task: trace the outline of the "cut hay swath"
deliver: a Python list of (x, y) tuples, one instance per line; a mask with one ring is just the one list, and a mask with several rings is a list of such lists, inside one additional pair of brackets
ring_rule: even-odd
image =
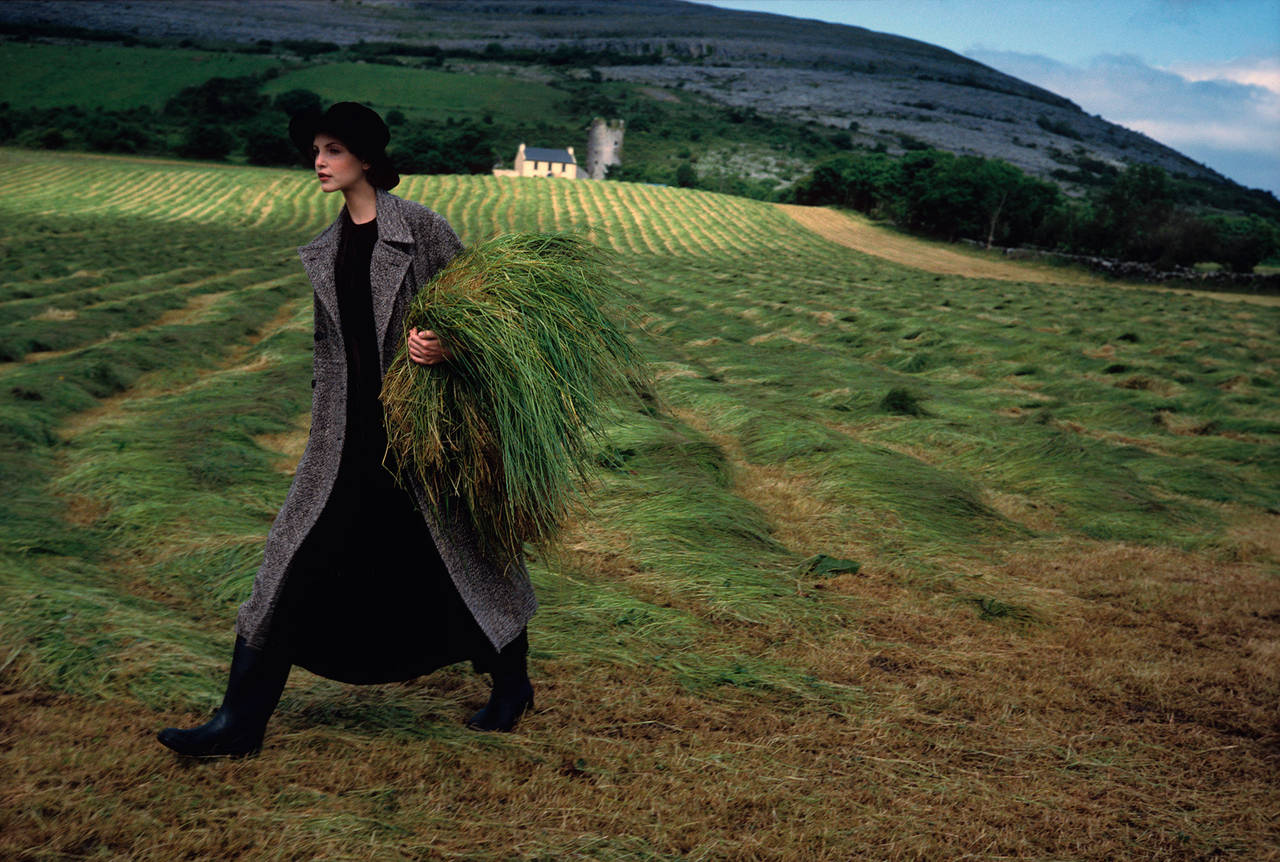
[(549, 545), (590, 475), (594, 461), (593, 440), (601, 435), (615, 396), (645, 386), (646, 374), (637, 349), (614, 318), (618, 308), (613, 261), (607, 253), (585, 239), (570, 233), (511, 233), (483, 242), (460, 254), (419, 292), (405, 318), (405, 338), (412, 327), (434, 330), (451, 352), (450, 360), (426, 367), (412, 361), (403, 342), (383, 381), (382, 394), (389, 448), (402, 469), (422, 481), (430, 505), (442, 513), (463, 505), (495, 560), (509, 560), (524, 544)]

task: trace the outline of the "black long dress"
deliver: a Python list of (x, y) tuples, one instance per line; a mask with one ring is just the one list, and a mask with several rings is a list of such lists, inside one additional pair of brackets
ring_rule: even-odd
[[(379, 394), (380, 376), (370, 285), (370, 261), (377, 234), (376, 218), (364, 224), (353, 223), (345, 209), (335, 275), (348, 372), (347, 409), (342, 458), (332, 494), (318, 522), (299, 551), (286, 582), (278, 631), (289, 641), (294, 663), (325, 677), (353, 683), (374, 683), (406, 680), (469, 659), (478, 670), (490, 669), (498, 655), (456, 590), (411, 494), (398, 486), (383, 460), (387, 441)], [(386, 464), (395, 468), (390, 453)]]

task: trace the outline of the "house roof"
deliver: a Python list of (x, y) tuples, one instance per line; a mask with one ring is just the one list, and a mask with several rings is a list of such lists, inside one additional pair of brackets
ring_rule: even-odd
[(575, 158), (564, 149), (552, 148), (525, 147), (525, 160), (545, 161), (572, 164), (576, 164)]

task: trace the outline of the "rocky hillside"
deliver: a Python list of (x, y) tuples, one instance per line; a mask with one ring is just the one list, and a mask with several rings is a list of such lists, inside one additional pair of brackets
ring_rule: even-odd
[(1227, 182), (1218, 173), (1145, 136), (1088, 114), (1067, 99), (939, 47), (867, 29), (768, 14), (733, 11), (673, 0), (631, 0), (625, 4), (593, 0), (491, 0), (484, 2), (415, 2), (411, 0), (318, 3), (311, 0), (236, 2), (169, 0), (163, 3), (6, 0), (0, 7), (0, 23), (7, 25), (63, 25), (133, 33), (139, 36), (243, 42), (309, 39), (346, 45), (364, 40), (489, 50), (497, 57), (514, 50), (553, 52), (565, 45), (604, 53), (608, 62), (597, 66), (600, 77), (695, 92), (729, 105), (850, 131), (855, 145), (882, 146), (891, 153), (927, 146), (1006, 160), (1034, 174), (1071, 181), (1125, 162), (1147, 162), (1190, 177)]

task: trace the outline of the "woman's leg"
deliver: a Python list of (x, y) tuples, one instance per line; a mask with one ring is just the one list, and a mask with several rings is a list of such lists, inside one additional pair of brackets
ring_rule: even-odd
[(253, 648), (241, 637), (237, 635), (226, 689), (222, 703), (209, 722), (191, 729), (166, 728), (158, 733), (158, 741), (180, 754), (197, 757), (242, 756), (257, 752), (261, 747), (267, 723), (278, 702), (292, 666), (287, 649), (282, 645), (269, 642), (264, 649)]
[(477, 663), (478, 669), (487, 670), (492, 674), (493, 686), (490, 699), (486, 706), (474, 714), (466, 724), (473, 729), (487, 731), (511, 731), (525, 711), (533, 708), (533, 688), (527, 672), (528, 639), (526, 628), (509, 644), (484, 662), (484, 667)]
[[(158, 733), (159, 741), (180, 754), (196, 757), (241, 756), (255, 753), (261, 748), (266, 726), (280, 699), (291, 669), (297, 645), (297, 629), (302, 618), (307, 612), (308, 580), (321, 570), (316, 561), (337, 549), (341, 543), (333, 541), (332, 514), (327, 508), (318, 525), (303, 542), (287, 572), (276, 607), (272, 615), (266, 641), (261, 649), (252, 647), (237, 634), (223, 702), (209, 722), (190, 729), (166, 728)], [(320, 537), (329, 536), (330, 542), (321, 547)]]

